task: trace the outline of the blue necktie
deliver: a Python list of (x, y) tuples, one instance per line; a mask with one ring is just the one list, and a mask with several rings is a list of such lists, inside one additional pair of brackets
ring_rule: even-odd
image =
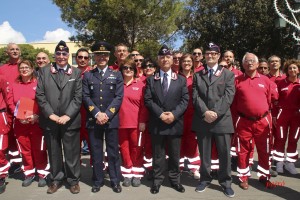
[(163, 91), (163, 95), (166, 96), (168, 89), (168, 82), (167, 75), (169, 74), (165, 73), (164, 72), (163, 82), (162, 83)]
[(101, 69), (100, 74), (100, 78), (102, 78), (104, 73)]
[(214, 72), (215, 71), (211, 68), (210, 70), (209, 68), (209, 81), (211, 82), (212, 77)]

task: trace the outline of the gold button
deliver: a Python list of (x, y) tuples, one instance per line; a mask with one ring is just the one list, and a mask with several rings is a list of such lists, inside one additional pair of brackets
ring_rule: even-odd
[(99, 98), (102, 99), (102, 97)]
[(102, 92), (102, 89), (100, 89), (100, 92)]
[(102, 104), (100, 104), (100, 107), (102, 107)]
[(103, 84), (101, 81), (100, 84)]

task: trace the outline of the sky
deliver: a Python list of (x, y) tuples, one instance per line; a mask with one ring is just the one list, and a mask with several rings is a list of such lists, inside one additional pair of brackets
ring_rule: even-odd
[(57, 6), (52, 3), (52, 0), (13, 0), (11, 1), (5, 1), (1, 2), (0, 21), (0, 44), (6, 44), (11, 42), (18, 43), (48, 42), (58, 42), (62, 40), (68, 41), (68, 38), (76, 33), (75, 30), (67, 26), (67, 24), (62, 21), (60, 16), (61, 12)]

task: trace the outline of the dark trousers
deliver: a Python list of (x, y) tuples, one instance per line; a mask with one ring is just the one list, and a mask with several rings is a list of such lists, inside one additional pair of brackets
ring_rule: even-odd
[(212, 181), (212, 178), (210, 174), (211, 170), (211, 144), (212, 136), (215, 140), (218, 153), (219, 162), (218, 179), (220, 185), (225, 188), (231, 187), (232, 178), (231, 177), (231, 165), (230, 152), (231, 138), (231, 134), (221, 134), (211, 133), (205, 134), (197, 133), (197, 138), (201, 161), (200, 174), (200, 182), (206, 182), (208, 183)]
[(181, 136), (159, 135), (155, 134), (151, 134), (153, 158), (153, 163), (154, 179), (153, 183), (161, 185), (164, 179), (164, 172), (166, 168), (166, 155), (165, 150), (167, 145), (168, 151), (168, 165), (169, 179), (171, 183), (176, 184), (180, 183), (180, 171), (179, 166), (180, 154)]
[(91, 147), (90, 151), (92, 155), (93, 173), (93, 184), (96, 186), (103, 186), (104, 182), (104, 175), (103, 168), (104, 170), (103, 161), (103, 146), (104, 134), (105, 136), (106, 148), (108, 159), (108, 167), (111, 184), (113, 186), (120, 183), (121, 170), (120, 169), (119, 147), (118, 136), (118, 129), (103, 129), (96, 125), (94, 129), (88, 129), (89, 136), (90, 142), (90, 147)]
[[(50, 165), (50, 179), (55, 183), (59, 183), (65, 178), (67, 178), (67, 182), (72, 186), (78, 183), (80, 178), (80, 148), (78, 148), (80, 144), (80, 136), (79, 129), (73, 130), (66, 130), (62, 127), (59, 127), (55, 130), (44, 130), (44, 134), (47, 146)], [(64, 154), (65, 165), (63, 161), (63, 156)]]

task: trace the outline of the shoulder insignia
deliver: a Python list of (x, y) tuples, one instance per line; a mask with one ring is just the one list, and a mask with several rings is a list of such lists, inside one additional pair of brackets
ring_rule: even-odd
[(110, 112), (114, 114), (115, 112), (115, 108), (113, 107), (112, 106), (109, 110)]
[(160, 75), (157, 71), (157, 73), (155, 73), (154, 78), (156, 80), (160, 80)]
[(90, 111), (94, 110), (94, 106), (89, 106), (89, 111), (92, 112)]
[(173, 72), (172, 71), (171, 78), (173, 80), (177, 80), (178, 76), (177, 77), (177, 73)]
[(51, 73), (54, 73), (52, 74), (58, 73), (58, 70), (54, 67), (52, 63), (51, 62), (50, 69)]

